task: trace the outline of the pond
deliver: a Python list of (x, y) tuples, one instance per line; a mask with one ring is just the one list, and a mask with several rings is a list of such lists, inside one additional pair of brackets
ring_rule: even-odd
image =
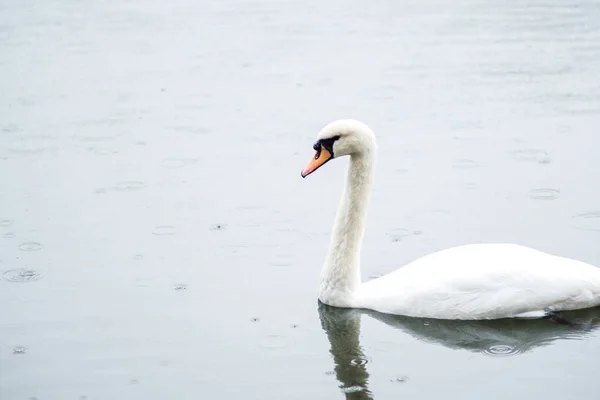
[(362, 256), (362, 279), (378, 277), (431, 252), (466, 243), (511, 242), (600, 266), (600, 200), (598, 151), (600, 144), (600, 4), (596, 1), (445, 0), (388, 2), (347, 1), (105, 1), (101, 2), (6, 0), (0, 6), (0, 394), (3, 400), (130, 399), (504, 399), (508, 398), (595, 399), (600, 388), (597, 378), (600, 310), (584, 310), (563, 316), (565, 320), (437, 321), (331, 308), (317, 303), (318, 281), (343, 183), (346, 160), (329, 163), (308, 179), (300, 178), (319, 130), (333, 119), (356, 118), (370, 125), (378, 139), (378, 160)]

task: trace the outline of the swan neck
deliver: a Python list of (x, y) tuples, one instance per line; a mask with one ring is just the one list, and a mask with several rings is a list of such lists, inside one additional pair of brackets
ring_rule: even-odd
[(335, 306), (344, 307), (352, 306), (352, 295), (361, 283), (360, 264), (360, 256), (362, 241), (365, 229), (374, 171), (374, 156), (372, 151), (367, 153), (351, 156), (347, 173), (345, 188), (338, 210), (333, 229), (329, 251), (322, 273), (320, 298), (324, 303)]

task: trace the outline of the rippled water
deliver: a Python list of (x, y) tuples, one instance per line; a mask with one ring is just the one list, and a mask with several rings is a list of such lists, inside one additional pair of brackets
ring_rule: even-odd
[(96, 2), (5, 0), (0, 6), (0, 393), (1, 399), (182, 399), (489, 398), (593, 399), (597, 397), (598, 310), (569, 316), (570, 326), (554, 321), (463, 323), (415, 320), (316, 307), (316, 285), (342, 186), (344, 162), (330, 163), (306, 180), (299, 179), (318, 129), (335, 118), (357, 118), (369, 124), (378, 135), (379, 157), (363, 257), (363, 277), (380, 276), (416, 258), (453, 245), (475, 242), (514, 242), (600, 265), (600, 190), (597, 185), (600, 114), (600, 9), (599, 1), (500, 1), (496, 0), (372, 2), (358, 1), (113, 1)]

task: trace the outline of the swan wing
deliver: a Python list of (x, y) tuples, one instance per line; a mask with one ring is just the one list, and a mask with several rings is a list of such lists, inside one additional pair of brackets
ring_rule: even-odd
[(445, 319), (491, 319), (513, 317), (539, 317), (550, 311), (570, 310), (600, 305), (600, 269), (580, 261), (556, 256), (522, 246), (509, 244), (475, 244), (455, 247), (425, 256), (391, 273), (361, 285), (356, 296), (356, 306), (394, 314)]

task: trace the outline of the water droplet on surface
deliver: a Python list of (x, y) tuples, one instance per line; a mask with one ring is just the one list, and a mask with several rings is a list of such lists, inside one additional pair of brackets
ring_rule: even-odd
[(145, 183), (138, 181), (122, 181), (124, 182), (120, 182), (114, 187), (119, 191), (132, 191), (141, 189), (145, 187)]
[(371, 360), (370, 358), (365, 356), (362, 356), (352, 359), (350, 362), (351, 365), (356, 366), (360, 366), (368, 364)]
[(495, 356), (508, 356), (512, 355), (520, 353), (518, 352), (520, 351), (516, 348), (508, 345), (493, 345), (483, 351), (485, 354)]
[(430, 322), (428, 321), (424, 321), (423, 324), (425, 326), (429, 326), (430, 324)]
[(36, 281), (42, 279), (43, 275), (31, 269), (25, 269), (21, 268), (19, 269), (15, 269), (9, 270), (3, 273), (2, 276), (3, 279), (10, 282), (16, 282), (18, 283), (23, 282), (23, 283)]
[(26, 243), (22, 243), (19, 247), (20, 250), (25, 251), (36, 251), (41, 249), (42, 247), (43, 246), (39, 243), (35, 242), (24, 242)]
[(254, 322), (259, 322), (260, 320), (260, 318), (256, 317), (254, 317), (249, 321)]
[(173, 289), (177, 291), (183, 291), (187, 290), (188, 285), (186, 284), (177, 284), (173, 286)]
[(600, 212), (590, 212), (587, 213), (576, 215), (572, 217), (573, 223), (574, 226), (579, 229), (594, 231), (600, 231)]
[(407, 376), (401, 376), (391, 380), (391, 382), (400, 383), (404, 383), (408, 381), (409, 379), (409, 377)]
[(163, 225), (165, 226), (158, 226), (153, 229), (152, 234), (161, 236), (168, 235), (174, 235), (176, 232), (176, 228), (173, 226), (167, 225)]
[(14, 221), (13, 220), (3, 219), (5, 220), (0, 220), (0, 227), (7, 227), (13, 224)]
[(399, 242), (404, 238), (411, 235), (411, 231), (407, 229), (393, 229), (395, 230), (391, 230), (388, 234), (392, 239), (393, 242)]
[(15, 233), (11, 232), (8, 232), (3, 235), (6, 238), (13, 238), (15, 237)]
[(214, 231), (218, 231), (226, 229), (227, 225), (226, 224), (222, 224), (218, 223), (217, 224), (213, 224), (210, 228), (210, 230)]
[(21, 346), (15, 346), (13, 349), (13, 354), (26, 354), (27, 350), (28, 350), (27, 347)]
[(291, 327), (292, 328), (294, 329), (299, 327), (299, 325), (297, 324), (292, 324)]
[(458, 159), (460, 160), (456, 160), (452, 163), (453, 168), (461, 169), (465, 169), (476, 168), (480, 166), (476, 161), (468, 159)]
[(334, 375), (335, 373), (335, 371), (328, 371), (324, 373), (327, 375)]
[(547, 164), (551, 162), (550, 158), (546, 151), (539, 149), (517, 149), (509, 153), (511, 158), (519, 161), (532, 162), (537, 162), (541, 164)]
[(531, 199), (540, 200), (554, 200), (560, 197), (560, 190), (556, 189), (548, 188), (539, 188), (530, 190), (528, 195)]

